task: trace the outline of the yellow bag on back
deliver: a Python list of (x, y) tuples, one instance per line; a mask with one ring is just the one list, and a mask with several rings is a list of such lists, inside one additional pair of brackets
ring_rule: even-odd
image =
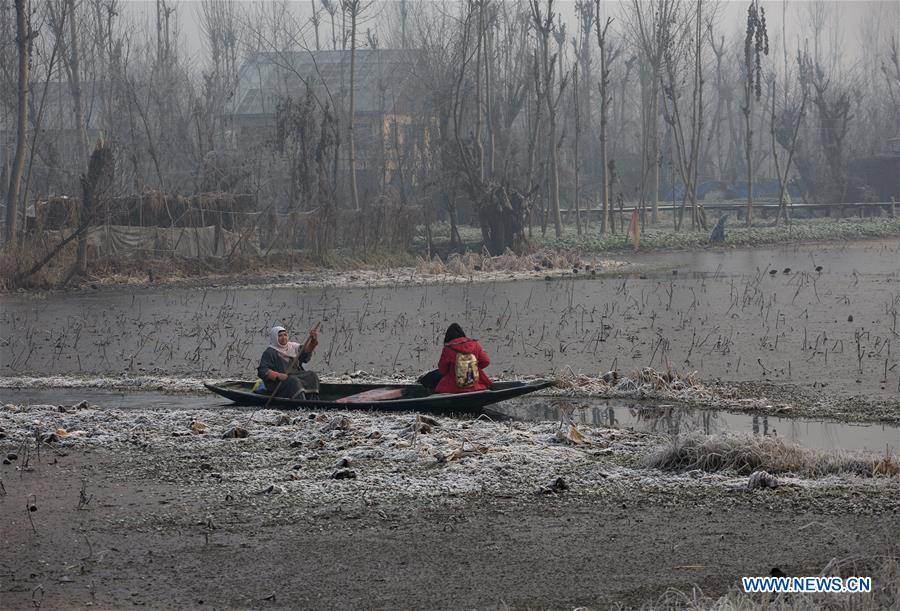
[(460, 388), (467, 388), (475, 385), (479, 378), (479, 371), (476, 357), (474, 354), (462, 353), (456, 353), (455, 373), (456, 385)]

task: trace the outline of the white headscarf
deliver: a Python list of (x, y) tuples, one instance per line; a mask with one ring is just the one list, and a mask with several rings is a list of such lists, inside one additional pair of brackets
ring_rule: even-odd
[(302, 346), (296, 342), (288, 342), (285, 346), (281, 346), (278, 342), (278, 333), (287, 330), (281, 326), (274, 326), (270, 331), (270, 342), (269, 347), (274, 348), (278, 353), (287, 358), (292, 359), (298, 356)]

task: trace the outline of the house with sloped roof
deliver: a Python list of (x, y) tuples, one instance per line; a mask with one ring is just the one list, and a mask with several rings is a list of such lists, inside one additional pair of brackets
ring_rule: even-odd
[(876, 201), (881, 202), (900, 201), (900, 136), (884, 139), (880, 151), (876, 154), (864, 157), (851, 158), (848, 163), (849, 173), (849, 184), (846, 199), (850, 201)]
[[(416, 82), (416, 66), (421, 52), (408, 49), (360, 49), (355, 52), (354, 132), (356, 144), (356, 165), (358, 180), (383, 180), (389, 184), (400, 163), (422, 149), (428, 137), (429, 122), (422, 116), (420, 84)], [(232, 110), (233, 143), (238, 150), (248, 150), (253, 146), (273, 142), (275, 138), (276, 114), (279, 103), (287, 97), (304, 99), (310, 90), (318, 107), (335, 111), (344, 125), (349, 107), (350, 81), (350, 50), (257, 52), (247, 59), (240, 69)], [(341, 164), (346, 164), (346, 155), (342, 152)]]

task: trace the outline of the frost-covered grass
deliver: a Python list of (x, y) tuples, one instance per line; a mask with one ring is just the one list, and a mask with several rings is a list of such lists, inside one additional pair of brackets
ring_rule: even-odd
[(791, 473), (809, 477), (818, 477), (829, 475), (849, 474), (865, 476), (880, 475), (893, 476), (899, 471), (895, 459), (889, 455), (880, 458), (863, 456), (840, 452), (822, 452), (786, 442), (777, 437), (729, 433), (709, 436), (697, 433), (691, 433), (672, 438), (669, 442), (658, 447), (642, 460), (642, 466), (668, 471), (687, 471), (698, 469), (707, 472), (731, 471), (746, 475), (762, 470), (772, 473)]
[[(679, 504), (678, 498), (724, 498), (747, 489), (747, 468), (729, 467), (711, 460), (683, 473), (656, 469), (660, 461), (644, 458), (653, 454), (663, 439), (655, 434), (559, 421), (527, 422), (465, 417), (430, 417), (409, 413), (218, 408), (99, 408), (83, 400), (75, 405), (7, 405), (0, 407), (0, 452), (17, 454), (12, 465), (23, 469), (37, 453), (92, 451), (114, 459), (116, 478), (160, 481), (187, 487), (201, 497), (257, 499), (260, 495), (279, 497), (278, 506), (290, 512), (378, 503), (430, 503), (460, 502), (472, 495), (520, 499), (559, 494), (651, 498)], [(819, 503), (821, 493), (836, 503), (849, 490), (865, 491), (867, 501), (852, 511), (881, 511), (895, 503), (897, 476), (871, 478), (870, 463), (860, 462), (859, 469), (799, 469), (784, 478), (798, 503)], [(852, 464), (839, 458), (821, 458), (822, 464)], [(771, 464), (765, 459), (753, 463), (763, 467)]]
[(9, 377), (0, 377), (0, 389), (77, 389), (81, 388), (90, 389), (134, 391), (158, 391), (170, 393), (184, 393), (207, 392), (203, 385), (204, 379), (180, 378), (164, 376), (141, 376), (124, 375), (115, 377), (105, 376), (90, 376), (50, 375), (38, 377), (23, 376)]
[[(753, 246), (802, 241), (823, 241), (861, 239), (900, 235), (900, 219), (883, 218), (851, 219), (838, 219), (824, 218), (797, 220), (790, 225), (771, 226), (758, 224), (748, 228), (737, 222), (726, 223), (726, 238), (723, 246)], [(622, 233), (600, 237), (596, 231), (579, 235), (569, 226), (559, 240), (551, 232), (534, 242), (540, 247), (563, 250), (572, 250), (584, 253), (633, 249), (632, 243)], [(676, 232), (669, 226), (660, 224), (646, 229), (641, 235), (640, 250), (704, 248), (710, 246), (708, 231), (692, 231), (688, 229)]]
[(509, 272), (540, 271), (547, 269), (569, 269), (582, 266), (582, 262), (577, 256), (570, 254), (561, 254), (554, 252), (537, 252), (529, 255), (519, 256), (509, 251), (503, 255), (491, 256), (470, 251), (461, 255), (453, 254), (444, 259), (436, 256), (431, 258), (419, 258), (416, 265), (416, 272), (420, 274), (441, 274), (468, 275), (480, 272), (511, 271)]
[[(798, 219), (787, 225), (773, 226), (771, 220), (758, 221), (750, 228), (730, 216), (726, 226), (725, 247), (744, 247), (803, 241), (821, 241), (865, 239), (900, 235), (900, 218), (877, 217), (873, 218), (828, 218)], [(574, 224), (563, 224), (562, 236), (557, 238), (551, 225), (544, 235), (537, 226), (529, 241), (534, 248), (550, 251), (584, 254), (633, 250), (632, 243), (621, 229), (604, 236), (599, 236), (599, 226), (595, 222), (578, 235)], [(663, 221), (654, 226), (645, 226), (641, 234), (640, 251), (667, 249), (693, 249), (710, 247), (709, 231), (692, 231), (689, 227), (675, 233), (671, 221)], [(459, 232), (463, 243), (468, 250), (479, 251), (482, 239), (480, 228), (461, 225)], [(449, 249), (449, 224), (438, 224), (433, 227), (433, 238), (438, 250)], [(414, 249), (424, 250), (424, 240), (420, 238), (414, 241)], [(711, 219), (710, 228), (715, 223)]]
[(747, 594), (738, 587), (718, 598), (707, 597), (698, 586), (689, 591), (672, 588), (656, 601), (643, 607), (649, 611), (657, 609), (682, 609), (692, 611), (706, 610), (711, 611), (749, 611), (759, 609), (770, 609), (778, 611), (864, 611), (899, 608), (900, 604), (900, 557), (876, 557), (872, 558), (851, 558), (832, 561), (818, 573), (823, 577), (871, 576), (873, 592), (856, 594), (814, 593)]
[[(404, 496), (427, 498), (476, 493), (530, 495), (562, 476), (580, 490), (597, 486), (615, 486), (623, 477), (636, 484), (630, 465), (647, 442), (648, 434), (584, 426), (580, 431), (558, 422), (529, 423), (467, 418), (427, 417), (409, 413), (374, 413), (351, 411), (318, 413), (305, 410), (199, 409), (195, 410), (103, 409), (82, 402), (71, 407), (47, 405), (6, 405), (0, 409), (0, 448), (23, 455), (25, 447), (35, 451), (35, 439), (46, 439), (61, 450), (91, 448), (138, 458), (121, 460), (121, 474), (223, 489), (234, 496), (289, 493), (292, 499), (313, 505), (329, 502), (351, 502), (363, 495), (371, 499)], [(354, 473), (345, 479), (336, 475), (342, 468)], [(247, 435), (228, 435), (237, 427), (246, 431)], [(197, 469), (204, 475), (197, 481)], [(647, 473), (649, 480), (660, 478)]]

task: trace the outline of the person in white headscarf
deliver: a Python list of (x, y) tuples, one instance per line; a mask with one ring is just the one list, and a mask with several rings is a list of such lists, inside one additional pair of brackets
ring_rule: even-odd
[(310, 332), (306, 341), (303, 345), (288, 340), (288, 332), (283, 326), (274, 326), (270, 331), (270, 343), (262, 355), (258, 369), (258, 375), (265, 383), (267, 393), (275, 396), (296, 399), (317, 399), (319, 391), (319, 378), (314, 372), (304, 370), (302, 364), (309, 362), (312, 354), (318, 344), (318, 324)]

